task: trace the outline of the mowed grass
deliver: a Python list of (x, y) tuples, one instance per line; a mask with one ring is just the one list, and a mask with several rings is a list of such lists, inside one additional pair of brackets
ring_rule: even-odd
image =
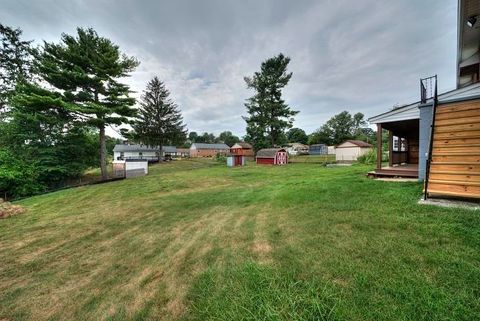
[(71, 189), (23, 200), (20, 204), (29, 209), (26, 213), (0, 221), (0, 319), (13, 320), (479, 320), (480, 313), (480, 212), (441, 208), (417, 204), (421, 191), (421, 184), (384, 182), (367, 179), (364, 174), (371, 168), (362, 166), (328, 168), (313, 164), (292, 164), (282, 167), (248, 165), (243, 168), (230, 168), (205, 162), (180, 161), (152, 166), (149, 176), (100, 185)]

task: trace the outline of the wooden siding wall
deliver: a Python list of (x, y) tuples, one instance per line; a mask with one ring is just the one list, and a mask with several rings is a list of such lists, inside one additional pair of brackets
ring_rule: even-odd
[(471, 101), (439, 105), (435, 117), (435, 127), (433, 147), (428, 190), (429, 194), (435, 194), (474, 198), (480, 198), (480, 100), (473, 100)]

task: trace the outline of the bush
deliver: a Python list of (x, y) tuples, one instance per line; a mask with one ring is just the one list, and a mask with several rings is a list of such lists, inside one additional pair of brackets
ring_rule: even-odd
[(215, 157), (215, 160), (220, 163), (225, 164), (226, 164), (227, 160), (226, 156), (225, 155), (221, 153), (217, 153)]
[(377, 151), (374, 147), (373, 149), (371, 149), (366, 153), (362, 155), (357, 158), (357, 162), (361, 164), (375, 164), (377, 159)]

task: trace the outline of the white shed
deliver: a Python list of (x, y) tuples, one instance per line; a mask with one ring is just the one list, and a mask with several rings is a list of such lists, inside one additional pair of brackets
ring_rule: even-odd
[(352, 162), (356, 161), (358, 157), (366, 153), (372, 149), (372, 145), (362, 141), (356, 140), (348, 140), (343, 143), (335, 147), (336, 162)]

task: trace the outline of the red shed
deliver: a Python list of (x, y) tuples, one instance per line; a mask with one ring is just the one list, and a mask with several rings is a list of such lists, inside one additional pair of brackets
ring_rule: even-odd
[(288, 163), (288, 155), (285, 149), (279, 148), (270, 148), (266, 149), (262, 149), (257, 152), (256, 161), (257, 165), (258, 164), (283, 165)]

